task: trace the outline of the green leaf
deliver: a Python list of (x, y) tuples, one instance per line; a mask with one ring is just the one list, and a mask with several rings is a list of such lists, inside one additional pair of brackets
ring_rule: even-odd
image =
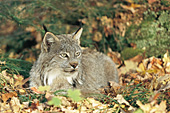
[(68, 91), (68, 95), (73, 101), (78, 102), (82, 100), (83, 99), (79, 96), (81, 95), (80, 90), (76, 89), (75, 90), (69, 89)]
[(142, 109), (137, 109), (137, 110), (132, 113), (144, 113)]
[(50, 86), (39, 86), (38, 89), (40, 91), (50, 91)]
[(61, 100), (59, 98), (55, 97), (53, 97), (52, 100), (48, 101), (49, 106), (50, 105), (59, 106), (61, 104)]

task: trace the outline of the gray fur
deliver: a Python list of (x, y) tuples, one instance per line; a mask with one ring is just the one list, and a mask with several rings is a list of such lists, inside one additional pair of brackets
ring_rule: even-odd
[(79, 41), (82, 30), (82, 28), (81, 27), (80, 32), (76, 32), (76, 34), (70, 34), (56, 35), (56, 36), (49, 32), (48, 31), (44, 37), (41, 49), (41, 52), (38, 59), (34, 65), (33, 66), (30, 72), (30, 87), (38, 87), (42, 85), (50, 85), (53, 91), (56, 90), (60, 89), (64, 89), (75, 88), (72, 86), (76, 86), (76, 88), (81, 90), (83, 93), (94, 92), (99, 92), (99, 89), (105, 86), (107, 86), (109, 81), (114, 81), (118, 83), (119, 83), (119, 79), (116, 67), (114, 62), (107, 56), (99, 52), (93, 51), (95, 50), (90, 50), (88, 49), (82, 50), (79, 44)]

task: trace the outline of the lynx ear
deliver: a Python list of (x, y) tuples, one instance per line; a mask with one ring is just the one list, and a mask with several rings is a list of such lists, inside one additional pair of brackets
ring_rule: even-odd
[(44, 52), (48, 52), (50, 50), (51, 46), (54, 42), (59, 41), (59, 40), (54, 34), (50, 32), (46, 32), (46, 33), (44, 37), (42, 45), (42, 49), (46, 51)]
[(80, 38), (83, 30), (84, 29), (80, 27), (77, 31), (73, 33), (73, 39), (77, 40), (79, 45), (80, 43)]

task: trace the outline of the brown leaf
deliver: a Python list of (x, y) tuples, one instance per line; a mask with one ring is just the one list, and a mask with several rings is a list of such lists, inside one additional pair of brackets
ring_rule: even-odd
[(55, 96), (53, 95), (48, 92), (46, 92), (45, 97), (47, 100), (50, 100)]
[(93, 41), (94, 41), (98, 42), (102, 40), (102, 34), (99, 32), (95, 32), (93, 37)]
[(139, 63), (143, 60), (143, 56), (142, 55), (138, 55), (134, 57), (129, 59), (130, 60), (134, 62), (138, 62)]
[(39, 101), (38, 103), (33, 102), (33, 104), (32, 102), (30, 108), (34, 110), (35, 109), (37, 109), (38, 104), (39, 106)]
[(12, 92), (8, 93), (2, 94), (2, 99), (5, 103), (9, 98), (16, 97), (17, 96), (17, 92)]
[(148, 0), (148, 3), (151, 4), (157, 1), (158, 0)]
[(122, 86), (121, 85), (114, 81), (109, 81), (110, 85), (114, 90), (116, 94), (117, 94), (119, 90)]
[[(19, 88), (22, 88), (24, 77), (21, 75), (14, 75), (15, 82), (14, 85), (15, 87), (19, 86)], [(25, 84), (25, 83), (24, 82), (24, 84)]]
[(107, 54), (107, 56), (111, 57), (112, 60), (117, 64), (121, 65), (122, 64), (121, 57), (120, 53), (116, 52), (113, 52), (110, 48), (109, 51)]

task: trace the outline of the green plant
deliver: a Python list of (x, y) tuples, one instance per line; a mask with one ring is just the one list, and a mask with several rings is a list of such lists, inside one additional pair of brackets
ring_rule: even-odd
[(137, 49), (130, 48), (126, 48), (122, 50), (121, 53), (122, 58), (125, 60), (129, 59), (136, 56), (137, 55), (145, 53), (144, 52), (144, 50), (136, 48)]
[(30, 64), (30, 62), (19, 59), (5, 58), (0, 58), (0, 62), (1, 60), (2, 62), (5, 61), (6, 63), (5, 64), (0, 66), (0, 70), (3, 71), (1, 70), (6, 70), (7, 68), (7, 72), (11, 74), (20, 74), (24, 76), (24, 78), (28, 78), (29, 76), (29, 72), (31, 68), (32, 64), (31, 62)]
[(148, 11), (144, 13), (144, 19), (142, 23), (138, 26), (136, 25), (132, 25), (126, 33), (126, 37), (127, 37), (129, 42), (131, 43), (135, 43), (137, 46), (137, 48), (146, 48), (146, 54), (148, 57), (152, 56), (156, 56), (163, 55), (168, 49), (169, 51), (169, 46), (170, 46), (169, 42), (170, 38), (170, 20), (169, 22), (170, 15), (170, 11), (161, 11), (156, 13), (156, 12), (148, 10)]

